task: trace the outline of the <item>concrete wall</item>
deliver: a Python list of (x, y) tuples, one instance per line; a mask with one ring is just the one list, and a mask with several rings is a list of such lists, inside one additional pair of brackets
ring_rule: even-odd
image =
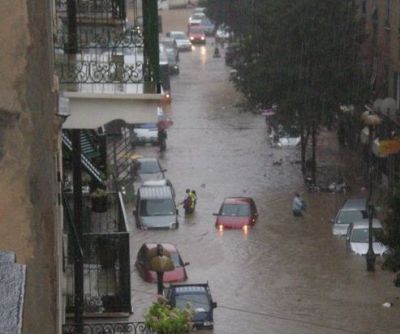
[(23, 319), (23, 333), (57, 333), (59, 329), (57, 268), (58, 258), (56, 237), (59, 233), (58, 189), (56, 170), (56, 161), (60, 123), (56, 115), (56, 100), (52, 88), (53, 79), (51, 58), (50, 7), (50, 0), (0, 0), (0, 7), (0, 46), (0, 143), (0, 243), (0, 249), (16, 251), (17, 262), (27, 264), (27, 277)]

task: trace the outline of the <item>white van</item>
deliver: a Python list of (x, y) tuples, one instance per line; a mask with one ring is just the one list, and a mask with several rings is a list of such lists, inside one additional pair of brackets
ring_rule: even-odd
[(137, 227), (141, 229), (175, 229), (179, 228), (178, 215), (178, 210), (175, 203), (173, 192), (171, 187), (167, 186), (157, 186), (143, 185), (138, 189), (136, 203), (136, 208), (134, 212)]

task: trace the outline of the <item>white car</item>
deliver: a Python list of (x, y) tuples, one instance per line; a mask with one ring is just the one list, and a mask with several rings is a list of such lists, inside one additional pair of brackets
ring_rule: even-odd
[[(354, 222), (349, 225), (346, 237), (347, 244), (350, 250), (356, 254), (361, 255), (366, 255), (369, 247), (369, 222), (367, 218), (365, 220)], [(389, 249), (386, 246), (376, 240), (374, 233), (378, 231), (382, 231), (383, 229), (381, 222), (377, 219), (373, 219), (372, 224), (373, 235), (372, 244), (374, 253), (381, 256)]]
[(223, 25), (220, 25), (217, 30), (215, 34), (215, 38), (216, 42), (222, 43), (223, 42), (228, 42), (230, 38), (231, 35), (230, 30), (229, 28)]
[(157, 145), (158, 143), (158, 131), (157, 124), (155, 123), (138, 123), (134, 125), (133, 132), (133, 140), (135, 144), (144, 144), (149, 143), (153, 145)]
[(192, 25), (200, 25), (205, 17), (206, 17), (204, 13), (193, 13), (189, 18), (188, 22), (189, 26)]
[(192, 48), (192, 44), (189, 39), (186, 33), (182, 31), (171, 31), (167, 33), (166, 36), (169, 37), (173, 38), (175, 40), (179, 51), (190, 51)]

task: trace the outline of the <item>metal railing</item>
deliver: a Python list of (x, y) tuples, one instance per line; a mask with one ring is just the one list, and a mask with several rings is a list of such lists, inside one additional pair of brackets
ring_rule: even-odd
[(127, 322), (123, 323), (118, 322), (114, 323), (96, 323), (79, 325), (75, 324), (69, 324), (63, 325), (62, 334), (75, 334), (79, 333), (90, 334), (150, 334), (153, 332), (146, 327), (144, 322)]
[[(83, 255), (84, 314), (127, 313), (132, 312), (130, 281), (130, 249), (127, 217), (121, 193), (110, 193), (108, 198), (107, 211), (99, 213), (90, 211), (89, 196), (84, 197), (81, 247)], [(65, 268), (67, 280), (67, 313), (73, 313), (75, 308), (74, 283), (74, 260), (79, 254), (76, 246), (72, 228), (68, 241), (69, 245)], [(64, 206), (69, 209), (71, 198), (67, 197)]]

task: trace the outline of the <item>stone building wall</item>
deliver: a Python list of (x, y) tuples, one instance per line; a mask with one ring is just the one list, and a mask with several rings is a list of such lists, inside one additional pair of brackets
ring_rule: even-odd
[(53, 81), (51, 36), (50, 27), (50, 0), (0, 0), (0, 45), (0, 115), (0, 250), (16, 251), (17, 262), (27, 265), (27, 277), (23, 316), (23, 333), (58, 333), (59, 329), (58, 265), (59, 261), (57, 238), (59, 234), (60, 222), (56, 160), (58, 148), (58, 138), (61, 122), (56, 115), (56, 95), (52, 90)]

